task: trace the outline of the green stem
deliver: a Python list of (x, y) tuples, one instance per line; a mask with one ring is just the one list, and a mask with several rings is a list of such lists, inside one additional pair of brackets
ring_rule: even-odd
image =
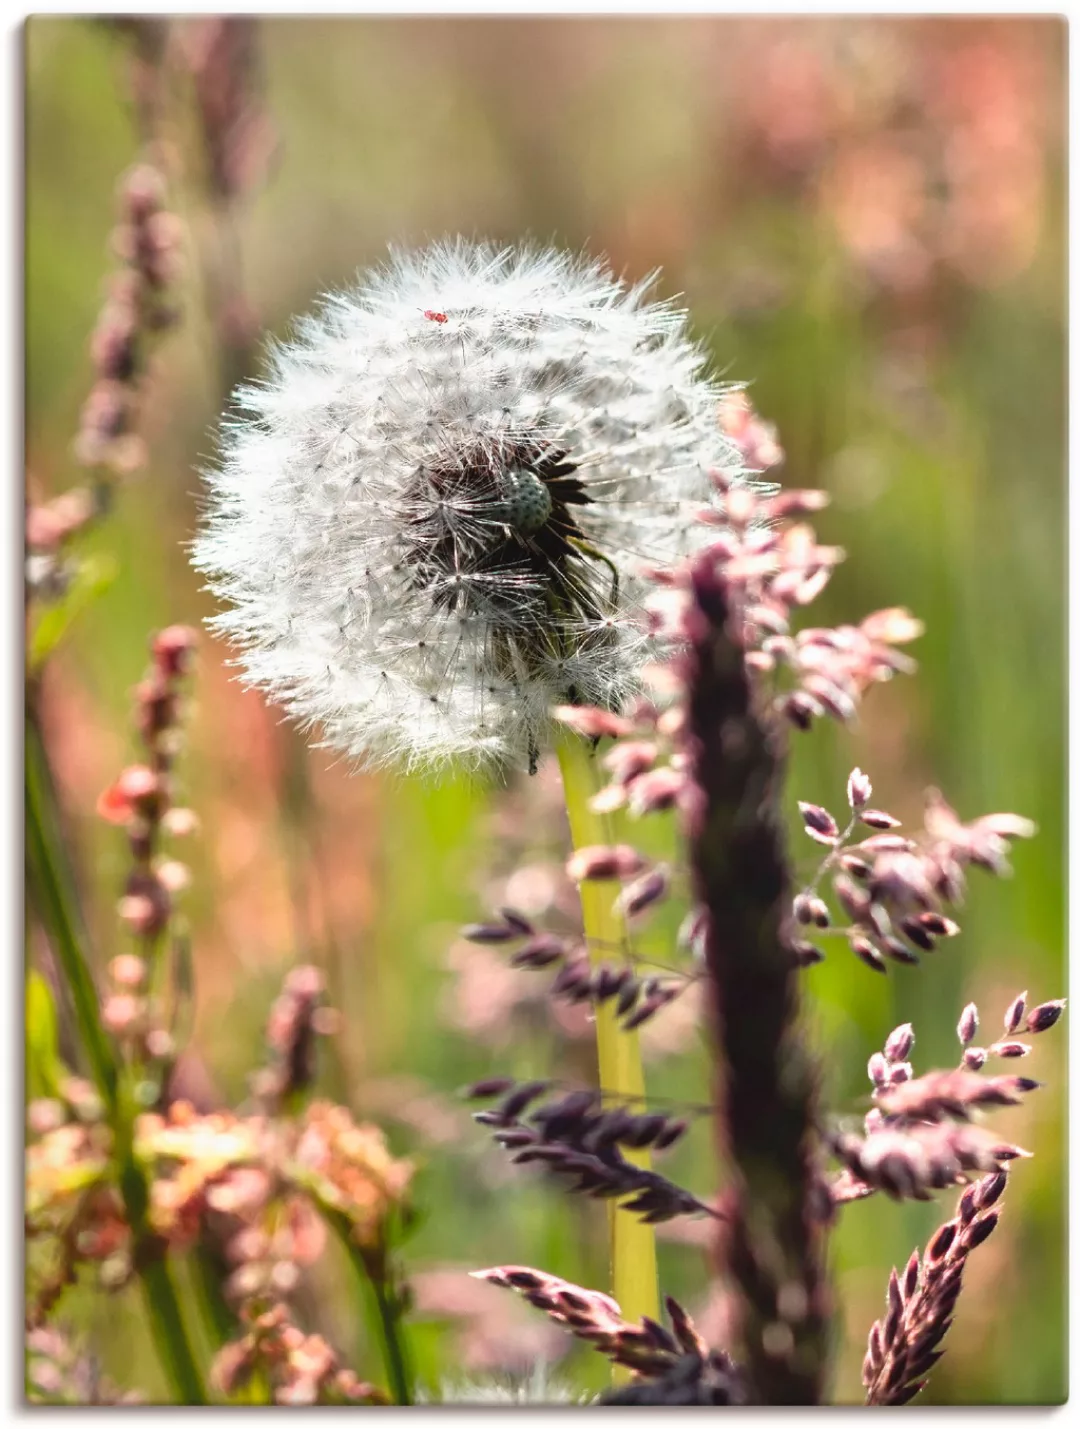
[(79, 1038), (94, 1082), (110, 1114), (115, 1112), (117, 1097), (117, 1064), (100, 1019), (100, 1004), (94, 981), (83, 953), (85, 934), (75, 904), (71, 872), (66, 863), (55, 803), (55, 795), (41, 733), (33, 713), (28, 710), (26, 721), (25, 769), (26, 845), (30, 896), (58, 958), (70, 998)]
[(190, 1261), (196, 1294), (202, 1314), (202, 1318), (215, 1353), (227, 1342), (241, 1333), (240, 1323), (224, 1296), (222, 1287), (231, 1269), (215, 1243), (208, 1243), (205, 1238), (191, 1250)]
[(391, 1391), (396, 1405), (412, 1405), (411, 1375), (407, 1363), (405, 1346), (399, 1332), (399, 1319), (396, 1305), (388, 1294), (385, 1282), (368, 1273), (368, 1281), (375, 1301), (380, 1330), (380, 1338)]
[[(655, 1237), (652, 1227), (609, 1201), (612, 1293), (626, 1319), (659, 1318)], [(557, 748), (572, 839), (575, 848), (615, 843), (610, 817), (590, 809), (589, 802), (601, 785), (593, 750), (581, 736), (568, 732), (559, 736)], [(636, 1100), (640, 1105), (645, 1086), (638, 1031), (625, 1032), (620, 1026), (611, 1002), (594, 1007), (600, 1086), (605, 1095)], [(623, 916), (614, 907), (615, 891), (611, 883), (590, 880), (581, 883), (580, 892), (584, 930), (592, 962), (601, 963), (614, 947), (629, 953), (629, 934)], [(649, 1152), (626, 1150), (623, 1154), (636, 1165), (649, 1168)]]
[(198, 1406), (207, 1404), (205, 1393), (183, 1321), (177, 1291), (167, 1263), (163, 1256), (148, 1261), (139, 1267), (139, 1274), (149, 1314), (150, 1327), (159, 1355), (166, 1370), (176, 1403), (182, 1406)]
[[(343, 1213), (323, 1202), (320, 1207), (324, 1217), (338, 1237), (375, 1313), (368, 1320), (373, 1321), (393, 1402), (406, 1407), (414, 1402), (411, 1367), (406, 1343), (402, 1334), (399, 1301), (385, 1273), (380, 1273), (353, 1237), (351, 1222)], [(386, 1258), (386, 1250), (375, 1252), (384, 1263)]]
[(189, 1406), (207, 1403), (168, 1267), (161, 1254), (139, 1255), (150, 1243), (146, 1218), (149, 1194), (145, 1176), (132, 1153), (133, 1111), (123, 1095), (117, 1060), (101, 1021), (97, 989), (83, 950), (86, 939), (75, 896), (73, 875), (67, 863), (60, 828), (55, 789), (40, 728), (31, 708), (26, 715), (25, 771), (27, 854), (30, 894), (56, 954), (70, 994), (79, 1038), (113, 1133), (119, 1185), (135, 1247), (135, 1259), (150, 1314), (150, 1328), (177, 1403)]

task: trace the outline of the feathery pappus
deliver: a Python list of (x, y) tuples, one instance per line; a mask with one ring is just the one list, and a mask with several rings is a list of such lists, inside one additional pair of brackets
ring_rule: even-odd
[(352, 289), (328, 295), (271, 353), (264, 378), (238, 390), (224, 428), (193, 560), (226, 608), (211, 624), (239, 649), (243, 677), (363, 766), (534, 766), (555, 704), (582, 703), (617, 709), (634, 690), (649, 644), (637, 618), (643, 566), (673, 563), (711, 535), (693, 516), (711, 497), (710, 470), (742, 473), (739, 450), (719, 429), (716, 404), (728, 387), (710, 379), (703, 350), (689, 338), (685, 312), (649, 297), (652, 280), (628, 287), (601, 262), (539, 247), (505, 248), (457, 239), (392, 256)]

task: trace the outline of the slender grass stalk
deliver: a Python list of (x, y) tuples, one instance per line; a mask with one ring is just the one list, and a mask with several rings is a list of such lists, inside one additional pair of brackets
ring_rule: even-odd
[[(635, 1320), (645, 1315), (658, 1320), (659, 1308), (654, 1228), (609, 1202), (609, 1217), (612, 1293), (627, 1320)], [(575, 848), (615, 842), (609, 816), (592, 811), (588, 803), (600, 786), (594, 751), (583, 737), (568, 731), (559, 735), (557, 748), (572, 839)], [(600, 1087), (605, 1094), (636, 1099), (644, 1097), (645, 1085), (638, 1032), (621, 1030), (612, 1004), (606, 1003), (594, 1009)], [(585, 881), (580, 888), (583, 923), (591, 961), (599, 962), (615, 948), (629, 949), (629, 935), (623, 915), (613, 909), (614, 889), (609, 882)], [(637, 1166), (650, 1167), (649, 1152), (626, 1149), (623, 1154)]]
[(207, 1399), (189, 1341), (176, 1288), (168, 1263), (163, 1256), (148, 1261), (139, 1268), (139, 1276), (148, 1310), (151, 1333), (171, 1385), (176, 1404), (182, 1406), (202, 1406), (207, 1404)]
[(74, 898), (71, 871), (66, 862), (56, 809), (55, 793), (40, 730), (33, 712), (28, 709), (25, 726), (25, 778), (26, 856), (30, 896), (55, 951), (69, 995), (77, 1031), (92, 1080), (110, 1113), (115, 1112), (117, 1097), (117, 1067), (113, 1051), (101, 1023), (98, 993), (82, 950), (86, 940)]
[(394, 1404), (401, 1406), (413, 1405), (415, 1399), (411, 1361), (402, 1328), (399, 1304), (386, 1276), (379, 1274), (352, 1234), (352, 1227), (347, 1217), (336, 1208), (323, 1203), (320, 1208), (325, 1219), (337, 1235), (362, 1286), (370, 1311), (368, 1321), (379, 1341), (388, 1384)]
[(145, 1175), (135, 1160), (132, 1146), (134, 1107), (125, 1091), (117, 1060), (101, 1022), (98, 994), (84, 952), (86, 938), (75, 897), (73, 877), (65, 857), (56, 804), (56, 793), (40, 728), (32, 709), (27, 709), (25, 767), (27, 854), (30, 895), (58, 957), (71, 998), (78, 1037), (113, 1133), (119, 1185), (135, 1246), (135, 1263), (148, 1308), (150, 1329), (177, 1404), (202, 1406), (207, 1400), (169, 1269), (146, 1224), (149, 1196)]

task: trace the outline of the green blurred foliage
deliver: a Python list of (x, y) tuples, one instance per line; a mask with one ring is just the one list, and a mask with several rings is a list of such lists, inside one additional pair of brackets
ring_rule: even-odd
[[(917, 823), (923, 788), (937, 783), (964, 816), (1011, 808), (1038, 821), (1039, 839), (1017, 849), (1013, 881), (974, 880), (960, 938), (914, 969), (877, 977), (838, 951), (807, 975), (808, 1011), (832, 1103), (853, 1113), (866, 1105), (865, 1061), (897, 1022), (915, 1023), (919, 1069), (953, 1062), (959, 1007), (974, 998), (989, 1027), (1022, 985), (1038, 1000), (1064, 994), (1064, 666), (1063, 23), (925, 20), (918, 46), (963, 42), (970, 23), (1002, 50), (1035, 54), (1040, 66), (1038, 231), (1030, 260), (993, 285), (951, 274), (914, 305), (868, 280), (806, 184), (776, 181), (745, 143), (746, 61), (774, 44), (839, 45), (840, 67), (909, 43), (890, 20), (272, 20), (262, 23), (266, 107), (281, 141), (270, 175), (239, 204), (235, 222), (248, 298), (268, 331), (385, 250), (451, 231), (513, 239), (524, 233), (605, 251), (633, 276), (663, 264), (662, 292), (682, 293), (727, 375), (751, 381), (755, 406), (779, 428), (790, 483), (824, 485), (834, 498), (817, 529), (849, 554), (813, 619), (825, 623), (907, 603), (927, 622), (918, 675), (873, 692), (855, 730), (820, 729), (794, 741), (789, 795), (838, 807), (853, 763), (872, 773), (876, 803)], [(324, 960), (346, 1027), (324, 1077), (363, 1114), (367, 1088), (380, 1077), (407, 1074), (444, 1095), (487, 1071), (537, 1072), (561, 1054), (547, 1033), (493, 1053), (444, 1020), (445, 950), (460, 922), (480, 915), (484, 872), (498, 853), (490, 819), (498, 790), (364, 778), (286, 738), (256, 700), (226, 685), (223, 651), (205, 642), (182, 791), (204, 820), (185, 907), (193, 938), (198, 1049), (223, 1097), (241, 1097), (284, 966), (299, 957)], [(151, 460), (87, 544), (117, 575), (72, 626), (45, 686), (98, 948), (117, 948), (113, 904), (124, 873), (123, 839), (93, 821), (93, 795), (134, 751), (127, 702), (152, 629), (210, 613), (183, 551), (196, 519), (198, 477), (224, 397), (203, 275), (208, 222), (181, 92), (174, 98), (174, 205), (189, 227), (183, 326), (161, 347), (146, 428)], [(32, 490), (53, 494), (79, 478), (69, 447), (92, 375), (85, 343), (101, 301), (117, 177), (137, 156), (125, 42), (101, 22), (36, 18), (27, 28), (27, 448)], [(1047, 1088), (997, 1125), (1037, 1154), (1015, 1170), (1000, 1234), (972, 1262), (969, 1287), (926, 1399), (935, 1403), (1059, 1403), (1065, 1394), (1065, 1041), (1041, 1037), (1031, 1069)], [(418, 1156), (421, 1224), (405, 1249), (409, 1268), (517, 1261), (597, 1284), (603, 1223), (528, 1180), (493, 1188), (477, 1171), (483, 1139), (424, 1147), (403, 1125), (388, 1124), (395, 1149)], [(898, 1206), (878, 1198), (846, 1210), (832, 1252), (844, 1328), (834, 1385), (838, 1401), (855, 1402), (866, 1329), (883, 1304), (886, 1276), (943, 1218), (937, 1205)], [(71, 1301), (114, 1377), (158, 1387), (133, 1302), (106, 1306), (81, 1291)], [(361, 1335), (344, 1276), (330, 1262), (310, 1299), (343, 1349)], [(658, 1095), (703, 1099), (709, 1066), (697, 1042), (649, 1073)], [(700, 1250), (661, 1241), (664, 1289), (695, 1303), (707, 1285)], [(449, 1328), (426, 1324), (417, 1331), (419, 1370), (432, 1383), (459, 1369)], [(695, 1190), (716, 1184), (707, 1127), (671, 1166)], [(573, 1352), (583, 1384), (603, 1381), (595, 1356)], [(39, 1057), (51, 1057), (47, 1018), (30, 1032)]]

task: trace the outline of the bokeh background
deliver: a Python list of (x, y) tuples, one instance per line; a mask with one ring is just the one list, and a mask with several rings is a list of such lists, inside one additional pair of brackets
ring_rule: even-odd
[[(850, 553), (820, 606), (822, 621), (907, 603), (927, 622), (918, 675), (873, 691), (857, 729), (820, 728), (795, 742), (789, 794), (838, 807), (853, 763), (872, 773), (876, 802), (917, 825), (925, 786), (940, 785), (964, 817), (1006, 808), (1035, 818), (1040, 837), (1017, 848), (1012, 881), (975, 877), (960, 937), (918, 967), (877, 977), (838, 949), (806, 981), (833, 1105), (862, 1110), (867, 1059), (897, 1022), (916, 1024), (918, 1069), (954, 1063), (956, 1015), (972, 999), (990, 1028), (1021, 987), (1038, 1000), (1064, 995), (1064, 22), (1051, 19), (712, 19), (264, 20), (242, 33), (229, 168), (208, 164), (198, 107), (214, 97), (215, 20), (174, 23), (171, 78), (156, 117), (171, 206), (185, 224), (182, 320), (157, 348), (142, 427), (148, 457), (88, 544), (115, 564), (115, 579), (76, 623), (47, 673), (44, 707), (99, 949), (118, 951), (115, 902), (127, 861), (122, 833), (94, 818), (95, 798), (136, 751), (129, 704), (152, 630), (212, 612), (184, 556), (197, 518), (199, 475), (229, 383), (256, 368), (259, 338), (398, 244), (459, 232), (512, 240), (526, 234), (604, 253), (631, 277), (662, 267), (661, 293), (682, 294), (724, 374), (744, 381), (787, 452), (786, 481), (826, 487), (834, 500), (817, 527)], [(199, 658), (181, 796), (200, 816), (184, 907), (194, 946), (196, 1001), (188, 1090), (236, 1102), (260, 1056), (263, 1021), (286, 968), (303, 959), (324, 966), (344, 1025), (324, 1059), (323, 1086), (387, 1127), (394, 1149), (417, 1157), (420, 1224), (404, 1250), (416, 1292), (419, 1372), (431, 1383), (563, 1353), (563, 1339), (460, 1272), (510, 1260), (600, 1284), (603, 1220), (501, 1164), (453, 1094), (478, 1075), (589, 1066), (581, 1025), (553, 1023), (530, 980), (455, 935), (506, 889), (535, 908), (566, 897), (556, 877), (565, 842), (552, 771), (506, 790), (355, 776), (323, 752), (307, 749), (258, 698), (231, 683), (226, 650), (205, 638)], [(100, 21), (35, 18), (26, 29), (27, 462), (31, 495), (51, 496), (81, 479), (71, 446), (93, 373), (86, 343), (103, 298), (118, 177), (143, 154), (148, 101), (131, 33)], [(1015, 1170), (1000, 1232), (973, 1258), (947, 1354), (924, 1397), (932, 1403), (1060, 1402), (1065, 1391), (1065, 1037), (1050, 1034), (1025, 1068), (1048, 1085), (996, 1125), (1036, 1154)], [(832, 1251), (841, 1315), (834, 1395), (857, 1403), (866, 1328), (882, 1308), (886, 1276), (943, 1219), (938, 1207), (873, 1200), (846, 1209)], [(134, 1291), (104, 1308), (77, 1292), (70, 1305), (113, 1377), (153, 1393), (155, 1371)], [(652, 1037), (650, 1087), (699, 1100), (708, 1074), (697, 1027), (678, 1003)], [(307, 1292), (311, 1317), (346, 1351), (363, 1335), (340, 1269), (328, 1258)], [(708, 1318), (706, 1253), (695, 1235), (661, 1241), (663, 1286)], [(670, 1173), (705, 1195), (716, 1185), (708, 1132), (701, 1128)], [(560, 1369), (583, 1385), (602, 1383), (603, 1366), (577, 1349)]]

